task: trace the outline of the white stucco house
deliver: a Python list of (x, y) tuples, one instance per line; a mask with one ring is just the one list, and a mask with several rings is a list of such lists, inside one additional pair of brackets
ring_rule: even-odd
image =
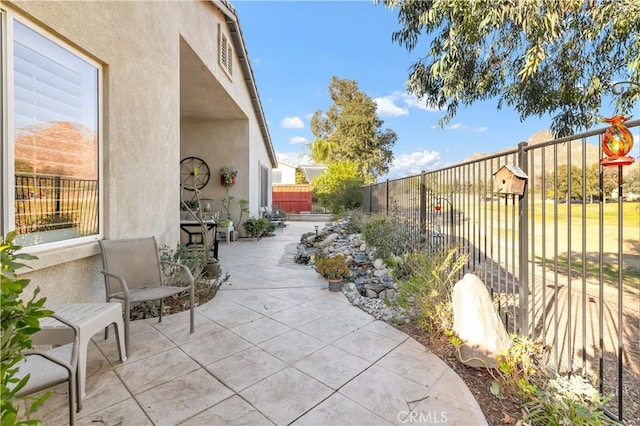
[(272, 170), (272, 180), (273, 184), (296, 184), (296, 171), (298, 167), (295, 163), (288, 160), (282, 158), (278, 158), (278, 167)]
[[(181, 160), (195, 156), (209, 167), (210, 180), (201, 190), (202, 196), (212, 200), (214, 210), (220, 210), (222, 197), (247, 200), (250, 215), (258, 216), (261, 206), (271, 205), (271, 170), (278, 165), (236, 12), (227, 1), (138, 2), (134, 1), (21, 1), (3, 0), (0, 4), (2, 154), (2, 206), (0, 226), (3, 234), (17, 229), (19, 243), (39, 258), (27, 275), (52, 305), (77, 301), (104, 301), (104, 290), (98, 244), (99, 240), (155, 235), (160, 245), (175, 246), (180, 239), (180, 200), (186, 196), (181, 189)], [(220, 168), (232, 167), (238, 170), (234, 185), (227, 188), (220, 184)]]

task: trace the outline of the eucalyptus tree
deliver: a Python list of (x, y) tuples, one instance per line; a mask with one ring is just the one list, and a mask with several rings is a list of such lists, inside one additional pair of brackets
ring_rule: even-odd
[[(600, 120), (603, 95), (616, 94), (615, 104), (619, 113), (630, 113), (640, 98), (640, 87), (633, 85), (613, 87), (616, 80), (640, 81), (640, 0), (446, 0), (439, 1), (373, 0), (397, 11), (402, 28), (392, 34), (392, 40), (412, 51), (422, 42), (430, 39), (430, 47), (423, 58), (412, 65), (407, 83), (408, 91), (447, 112), (439, 122), (443, 126), (454, 117), (459, 107), (483, 100), (497, 98), (498, 109), (506, 105), (515, 109), (522, 119), (549, 114), (553, 117), (551, 129), (558, 136), (565, 136), (590, 127)], [(626, 88), (620, 95), (618, 88)]]
[(382, 129), (384, 121), (378, 118), (376, 110), (377, 105), (367, 94), (359, 90), (358, 85), (354, 80), (340, 79), (334, 76), (329, 85), (329, 94), (333, 103), (326, 112), (316, 111), (311, 120), (311, 131), (317, 138), (310, 146), (312, 157), (318, 162), (326, 164), (336, 161), (352, 161), (356, 164), (360, 173), (370, 181), (374, 181), (376, 177), (387, 173), (393, 157), (392, 148), (397, 139), (396, 133), (389, 129)]

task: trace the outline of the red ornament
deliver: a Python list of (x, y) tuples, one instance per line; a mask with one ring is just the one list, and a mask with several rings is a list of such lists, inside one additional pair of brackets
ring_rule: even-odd
[(605, 130), (602, 140), (602, 146), (604, 153), (608, 156), (600, 160), (602, 166), (623, 166), (628, 165), (634, 162), (634, 158), (625, 155), (633, 148), (633, 136), (627, 127), (623, 124), (628, 118), (623, 115), (616, 115), (611, 118), (604, 118), (603, 122), (608, 122), (611, 126)]
[(436, 211), (440, 211), (441, 210), (441, 206), (440, 205), (436, 205), (435, 208)]

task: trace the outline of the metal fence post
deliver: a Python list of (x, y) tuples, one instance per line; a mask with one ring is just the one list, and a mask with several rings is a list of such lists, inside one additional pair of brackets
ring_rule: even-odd
[[(528, 242), (529, 224), (528, 219), (528, 196), (530, 181), (524, 187), (524, 192), (519, 201), (519, 280), (520, 286), (519, 290), (520, 322), (520, 334), (529, 336), (529, 311), (528, 258)], [(518, 146), (518, 166), (528, 175), (528, 153), (526, 147), (529, 145), (525, 142), (521, 142)]]
[(389, 212), (389, 179), (386, 180), (385, 190), (386, 194), (385, 207), (385, 212), (388, 216)]
[(426, 238), (426, 176), (424, 170), (420, 176), (420, 182), (419, 205), (419, 219), (420, 237), (422, 238), (423, 234)]

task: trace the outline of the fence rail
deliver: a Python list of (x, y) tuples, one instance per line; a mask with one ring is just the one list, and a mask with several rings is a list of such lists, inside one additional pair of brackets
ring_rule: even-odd
[[(635, 172), (626, 181), (621, 167), (601, 167), (598, 160), (604, 156), (601, 146), (603, 129), (533, 144), (521, 143), (517, 148), (442, 169), (400, 179), (390, 180), (363, 188), (363, 207), (366, 213), (390, 213), (407, 228), (415, 245), (448, 243), (457, 245), (460, 252), (470, 255), (463, 273), (474, 272), (482, 278), (489, 289), (509, 331), (541, 339), (549, 349), (548, 365), (560, 372), (577, 372), (597, 378), (600, 393), (615, 396), (606, 406), (607, 415), (621, 421), (640, 418), (638, 393), (631, 392), (640, 381), (640, 230), (640, 203), (624, 201), (625, 190), (640, 180), (638, 163), (628, 168)], [(517, 166), (529, 176), (523, 195), (496, 195), (493, 185), (494, 175), (505, 165)], [(640, 119), (628, 123), (628, 128), (639, 128)]]

